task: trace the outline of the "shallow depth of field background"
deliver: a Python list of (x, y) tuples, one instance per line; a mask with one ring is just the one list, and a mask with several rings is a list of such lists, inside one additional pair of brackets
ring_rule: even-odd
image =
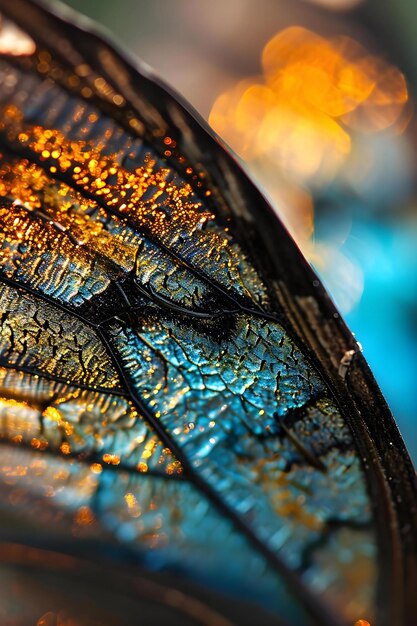
[(67, 0), (68, 4), (105, 25), (124, 46), (152, 66), (164, 80), (185, 96), (244, 162), (324, 282), (361, 345), (392, 410), (412, 456), (417, 463), (417, 116), (417, 5), (411, 0), (189, 0)]

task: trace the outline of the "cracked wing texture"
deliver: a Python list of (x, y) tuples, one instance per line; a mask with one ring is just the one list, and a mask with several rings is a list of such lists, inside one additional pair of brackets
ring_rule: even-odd
[(71, 94), (67, 85), (78, 85), (81, 76), (60, 70), (50, 53), (39, 49), (31, 58), (0, 60), (0, 432), (2, 439), (1, 499), (16, 515), (30, 508), (35, 525), (46, 525), (55, 536), (96, 538), (127, 547), (147, 569), (167, 571), (267, 606), (292, 623), (310, 623), (281, 573), (273, 566), (274, 558), (301, 576), (305, 585), (348, 620), (374, 613), (376, 547), (369, 500), (359, 456), (348, 427), (325, 384), (270, 303), (268, 284), (239, 242), (232, 220), (216, 213), (194, 163), (180, 176), (169, 159), (176, 143), (165, 132), (165, 155), (123, 128), (85, 96)]

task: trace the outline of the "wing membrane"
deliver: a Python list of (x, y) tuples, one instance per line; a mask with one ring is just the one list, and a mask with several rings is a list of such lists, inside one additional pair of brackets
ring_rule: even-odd
[[(159, 500), (167, 533), (160, 563), (187, 576), (197, 573), (202, 583), (216, 586), (216, 572), (240, 550), (232, 536), (246, 544), (241, 571), (260, 558), (269, 573), (259, 586), (266, 592), (253, 594), (278, 612), (291, 623), (327, 623), (326, 603), (344, 620), (373, 619), (378, 596), (384, 595), (381, 624), (397, 620), (413, 601), (400, 584), (403, 573), (412, 581), (416, 561), (402, 555), (413, 542), (414, 484), (410, 465), (392, 421), (360, 355), (342, 379), (337, 373), (340, 358), (356, 345), (277, 220), (234, 163), (167, 92), (134, 69), (97, 36), (80, 37), (76, 28), (30, 3), (19, 0), (5, 10), (34, 40), (38, 48), (30, 55), (2, 59), (0, 195), (4, 198), (0, 213), (3, 228), (0, 275), (3, 282), (2, 365), (15, 373), (4, 400), (7, 411), (21, 412), (14, 428), (4, 428), (7, 439), (17, 441), (23, 424), (48, 410), (47, 429), (33, 436), (77, 465), (79, 453), (103, 469), (93, 496), (96, 518), (122, 542), (134, 540), (149, 567), (153, 567), (147, 527), (126, 519), (122, 493), (156, 525), (159, 518), (147, 501)], [(187, 558), (203, 549), (214, 552), (213, 566), (194, 568)], [(37, 409), (38, 379), (45, 375), (44, 387), (56, 387), (46, 408)], [(247, 593), (247, 582), (225, 573), (222, 585)], [(376, 416), (384, 416), (385, 439), (379, 439), (374, 418), (366, 409), (372, 400)], [(394, 500), (381, 469), (398, 476)], [(396, 518), (409, 526), (400, 541), (391, 524)], [(392, 582), (386, 572), (387, 562), (398, 583), (386, 594)], [(175, 502), (180, 503), (180, 521), (174, 521)], [(324, 605), (317, 604), (310, 591), (322, 598)], [(96, 503), (112, 502), (109, 511)]]

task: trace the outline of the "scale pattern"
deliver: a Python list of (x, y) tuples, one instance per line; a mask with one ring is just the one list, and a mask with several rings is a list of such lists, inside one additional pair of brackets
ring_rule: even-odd
[[(234, 225), (209, 206), (198, 169), (189, 164), (187, 181), (170, 164), (170, 150), (160, 156), (148, 142), (135, 138), (81, 95), (73, 96), (54, 77), (60, 69), (48, 51), (38, 50), (30, 60), (2, 59), (0, 67), (0, 432), (3, 441), (2, 488), (17, 509), (30, 505), (63, 535), (67, 528), (128, 546), (148, 568), (169, 570), (232, 594), (248, 596), (279, 612), (291, 623), (310, 623), (293, 599), (282, 575), (270, 565), (274, 557), (301, 575), (305, 582), (348, 619), (373, 615), (376, 548), (370, 504), (360, 460), (348, 427), (326, 385), (284, 323), (283, 311), (272, 311), (268, 285), (238, 241)], [(176, 142), (166, 133), (164, 144), (171, 149)], [(272, 559), (257, 551), (256, 542), (261, 543)]]

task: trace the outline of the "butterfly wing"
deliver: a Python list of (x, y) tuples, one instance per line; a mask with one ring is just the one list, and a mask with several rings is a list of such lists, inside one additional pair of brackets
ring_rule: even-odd
[[(412, 467), (394, 423), (352, 336), (276, 216), (230, 155), (182, 105), (144, 69), (135, 67), (100, 37), (24, 0), (16, 0), (12, 6), (0, 1), (1, 10), (27, 35), (26, 51), (1, 58), (0, 181), (2, 235), (1, 286), (2, 431), (6, 497), (13, 500), (20, 489), (25, 497), (16, 503), (16, 520), (30, 507), (60, 532), (60, 549), (73, 554), (80, 536), (125, 547), (143, 569), (171, 572), (177, 578), (260, 604), (290, 623), (309, 624), (372, 618), (379, 605), (379, 623), (404, 623), (413, 610), (413, 583), (416, 579), (416, 489)], [(26, 544), (32, 531), (22, 525)]]

